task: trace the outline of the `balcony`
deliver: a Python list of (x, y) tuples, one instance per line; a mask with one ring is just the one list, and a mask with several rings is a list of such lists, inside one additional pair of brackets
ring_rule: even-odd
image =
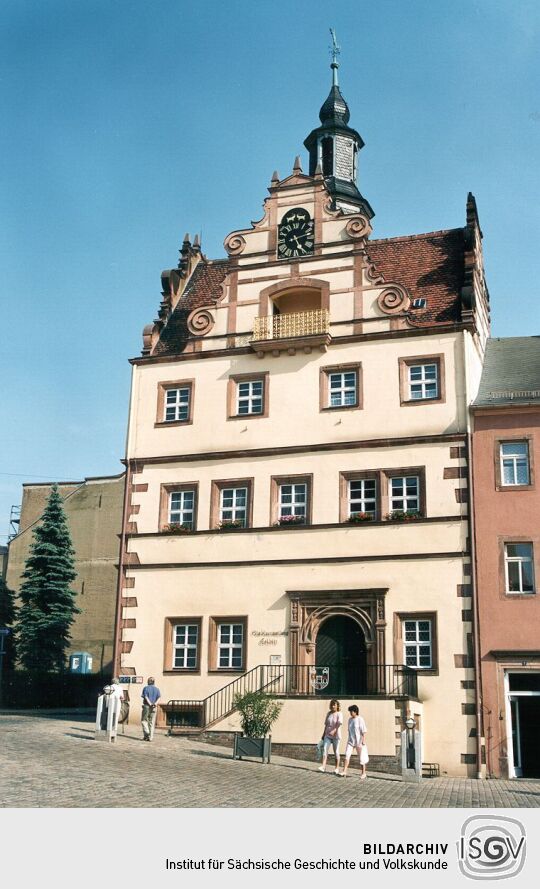
[(313, 349), (325, 352), (331, 340), (329, 329), (330, 321), (329, 312), (326, 308), (313, 310), (257, 317), (255, 321), (251, 345), (259, 358), (269, 352), (276, 356), (283, 352), (293, 355), (300, 350), (307, 354), (311, 353)]

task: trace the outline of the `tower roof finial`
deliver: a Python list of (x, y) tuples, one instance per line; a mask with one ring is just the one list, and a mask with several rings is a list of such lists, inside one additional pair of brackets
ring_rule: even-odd
[(337, 42), (336, 34), (334, 28), (329, 28), (332, 39), (332, 45), (329, 49), (332, 57), (331, 67), (332, 71), (332, 80), (333, 86), (338, 86), (338, 70), (339, 66), (338, 57), (341, 51), (340, 47)]

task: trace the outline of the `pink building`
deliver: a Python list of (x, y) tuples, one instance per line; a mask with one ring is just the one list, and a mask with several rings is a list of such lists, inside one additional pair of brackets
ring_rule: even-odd
[(540, 487), (537, 483), (536, 467), (540, 465), (540, 337), (489, 339), (479, 393), (472, 407), (474, 422), (473, 446), (474, 502), (479, 643), (483, 712), (487, 773), (493, 777), (540, 777), (540, 748), (538, 744), (540, 716)]

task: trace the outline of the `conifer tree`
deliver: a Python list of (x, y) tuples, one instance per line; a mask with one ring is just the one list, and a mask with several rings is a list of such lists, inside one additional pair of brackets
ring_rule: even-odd
[(12, 629), (12, 633), (4, 638), (3, 670), (9, 670), (14, 666), (15, 654), (13, 635), (13, 625), (15, 621), (16, 615), (15, 596), (13, 591), (9, 589), (4, 579), (0, 578), (0, 627)]
[(81, 611), (75, 604), (75, 592), (69, 587), (76, 577), (74, 566), (74, 552), (60, 493), (54, 484), (40, 523), (33, 533), (33, 541), (23, 574), (23, 582), (19, 592), (20, 603), (17, 628), (17, 654), (22, 666), (27, 669), (48, 672), (61, 672), (65, 668), (71, 628), (75, 615)]

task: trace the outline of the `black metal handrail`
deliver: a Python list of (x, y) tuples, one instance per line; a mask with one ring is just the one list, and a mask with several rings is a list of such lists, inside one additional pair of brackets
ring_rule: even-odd
[[(235, 710), (234, 702), (235, 696), (257, 691), (265, 691), (273, 696), (291, 697), (302, 696), (327, 696), (334, 694), (346, 697), (392, 697), (396, 698), (417, 697), (417, 672), (404, 665), (368, 665), (354, 675), (338, 666), (278, 665), (259, 665), (235, 679), (203, 700), (170, 700), (166, 706), (170, 731), (176, 726), (205, 728), (224, 718)], [(315, 688), (314, 673), (323, 678), (328, 669), (328, 684), (320, 688)]]

